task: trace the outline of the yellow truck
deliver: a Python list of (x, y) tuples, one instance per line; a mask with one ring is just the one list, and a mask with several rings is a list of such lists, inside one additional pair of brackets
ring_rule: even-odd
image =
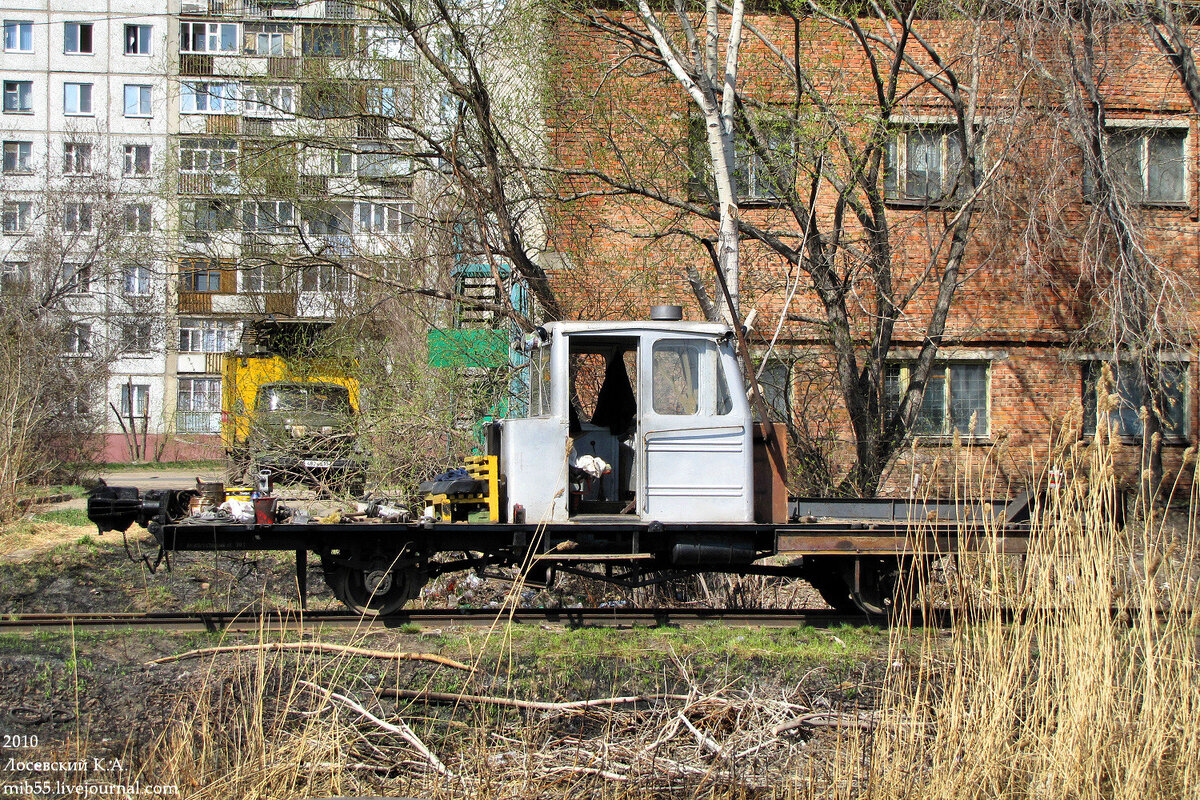
[(279, 482), (313, 483), (321, 487), (357, 493), (361, 491), (366, 460), (359, 439), (357, 427), (360, 397), (359, 382), (353, 375), (351, 365), (331, 359), (285, 358), (278, 355), (229, 353), (224, 357), (222, 389), (222, 437), (230, 467), (229, 479), (237, 482), (266, 470)]

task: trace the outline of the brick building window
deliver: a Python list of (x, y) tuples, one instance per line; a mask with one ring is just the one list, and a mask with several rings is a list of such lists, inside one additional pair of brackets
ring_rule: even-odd
[[(764, 119), (759, 125), (759, 133), (767, 138), (767, 151), (774, 155), (769, 161), (753, 148), (748, 131), (740, 131), (735, 142), (735, 157), (734, 178), (740, 201), (769, 203), (782, 198), (793, 173), (791, 140), (786, 127)], [(716, 194), (709, 149), (706, 136), (704, 119), (695, 115), (689, 118), (689, 195), (695, 198), (715, 198)], [(772, 172), (773, 168), (787, 173), (778, 177)]]
[(214, 377), (199, 377), (197, 378), (180, 378), (178, 384), (176, 424), (176, 431), (182, 433), (218, 433), (220, 428), (221, 392), (221, 379)]
[[(989, 407), (989, 364), (985, 362), (961, 362), (957, 363), (938, 363), (932, 368), (912, 433), (919, 436), (951, 436), (956, 432), (964, 436), (987, 437), (990, 430)], [(912, 365), (905, 363), (896, 363), (886, 366), (885, 389), (888, 401), (894, 409), (898, 405), (903, 392), (907, 390), (911, 377)]]
[[(1186, 128), (1163, 127), (1151, 128), (1122, 128), (1106, 129), (1107, 151), (1112, 179), (1130, 201), (1138, 203), (1170, 205), (1187, 203)], [(1083, 191), (1086, 198), (1093, 198), (1095, 191), (1095, 176), (1093, 170), (1085, 170)]]
[(92, 161), (93, 147), (90, 143), (68, 142), (63, 145), (63, 175), (89, 175), (92, 171)]
[[(1115, 384), (1108, 389), (1118, 397), (1117, 406), (1109, 414), (1109, 422), (1119, 436), (1128, 439), (1141, 439), (1145, 427), (1140, 413), (1147, 400), (1145, 384), (1137, 364), (1133, 362), (1118, 362), (1112, 370), (1112, 379)], [(1188, 364), (1184, 362), (1163, 362), (1160, 366), (1167, 409), (1163, 423), (1163, 435), (1169, 439), (1182, 440), (1188, 437), (1187, 410), (1187, 384)], [(1104, 362), (1090, 361), (1082, 365), (1083, 406), (1084, 410), (1083, 431), (1086, 436), (1095, 435), (1097, 423), (1097, 394)]]
[(965, 192), (967, 187), (956, 186), (956, 181), (964, 159), (964, 144), (957, 130), (949, 125), (920, 125), (896, 130), (888, 141), (886, 147), (884, 195), (888, 201), (906, 203), (926, 203), (939, 201)]
[(237, 328), (236, 323), (221, 320), (186, 318), (180, 318), (179, 323), (179, 353), (225, 353), (235, 348)]
[(67, 22), (64, 25), (64, 53), (69, 54), (93, 54), (93, 23)]
[(28, 174), (32, 172), (32, 141), (4, 141), (3, 146), (3, 174)]

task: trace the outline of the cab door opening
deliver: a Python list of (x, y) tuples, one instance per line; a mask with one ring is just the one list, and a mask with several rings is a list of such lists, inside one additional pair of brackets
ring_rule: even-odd
[(636, 474), (638, 430), (637, 382), (639, 337), (572, 335), (569, 339), (569, 468), (570, 494), (567, 511), (572, 518), (587, 515), (631, 515), (637, 512)]

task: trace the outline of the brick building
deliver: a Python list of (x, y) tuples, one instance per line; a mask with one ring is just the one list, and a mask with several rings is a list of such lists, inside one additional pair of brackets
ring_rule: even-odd
[[(1102, 363), (1114, 361), (1099, 285), (1111, 260), (1079, 137), (1082, 122), (1066, 47), (1048, 31), (1001, 22), (968, 23), (929, 20), (914, 24), (929, 49), (912, 47), (913, 62), (931, 68), (933, 50), (963, 79), (977, 82), (971, 126), (980, 134), (980, 191), (945, 337), (917, 422), (918, 447), (905, 449), (883, 480), (884, 493), (901, 494), (931, 480), (944, 490), (951, 475), (980, 475), (979, 464), (994, 463), (1006, 492), (1043, 468), (1052, 447), (1089, 442), (1096, 427), (1096, 386)], [(584, 319), (640, 315), (651, 302), (682, 302), (693, 319), (702, 313), (687, 280), (687, 266), (700, 265), (712, 293), (713, 267), (697, 236), (716, 237), (716, 224), (687, 211), (697, 204), (696, 109), (658, 57), (651, 41), (625, 35), (642, 25), (633, 13), (595, 10), (554, 30), (555, 89), (549, 118), (558, 166), (572, 173), (565, 180), (568, 201), (556, 207), (552, 244), (566, 267), (556, 274), (574, 312)], [(1175, 476), (1197, 431), (1194, 300), (1180, 289), (1196, 285), (1200, 210), (1196, 116), (1175, 72), (1140, 28), (1107, 29), (1094, 64), (1106, 113), (1105, 144), (1149, 262), (1172, 278), (1160, 286), (1174, 339), (1159, 351), (1168, 398), (1163, 453), (1166, 475)], [(836, 177), (849, 161), (835, 136), (860, 137), (880, 111), (866, 50), (849, 28), (830, 22), (749, 13), (738, 81), (752, 114), (789, 108), (778, 147), (795, 147), (792, 180), (807, 193), (819, 153), (825, 156), (815, 204), (816, 228), (864, 240), (857, 222), (837, 226)], [(903, 385), (925, 335), (950, 219), (964, 206), (945, 182), (956, 166), (951, 108), (926, 79), (902, 75), (886, 134), (881, 175), (897, 293), (913, 295), (897, 321), (886, 373), (890, 392)], [(764, 354), (779, 325), (779, 336), (763, 374), (774, 404), (792, 421), (813, 465), (839, 480), (853, 456), (852, 437), (832, 371), (823, 310), (811, 290), (811, 279), (772, 249), (750, 239), (742, 244), (742, 312), (756, 311), (756, 350)], [(798, 244), (802, 229), (756, 151), (739, 149), (742, 219)], [(1127, 479), (1137, 475), (1142, 443), (1138, 408), (1145, 394), (1129, 363), (1114, 365), (1122, 406), (1112, 414)], [(865, 348), (871, 320), (870, 277), (846, 255), (845, 272), (855, 330)], [(788, 59), (816, 85), (815, 92), (798, 97)], [(817, 92), (832, 104), (832, 110), (813, 106)]]

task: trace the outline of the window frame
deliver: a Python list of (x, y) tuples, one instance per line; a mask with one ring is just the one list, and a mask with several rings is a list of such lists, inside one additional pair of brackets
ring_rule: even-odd
[(198, 294), (222, 294), (222, 270), (219, 264), (208, 260), (201, 259), (189, 265), (185, 264), (180, 266), (178, 279), (179, 291)]
[[(68, 116), (95, 116), (94, 109), (94, 83), (68, 81), (63, 83), (63, 115)], [(71, 110), (71, 88), (75, 89), (76, 110)]]
[[(210, 137), (182, 137), (179, 141), (179, 169), (181, 174), (208, 175), (237, 175), (240, 152), (237, 139), (225, 139)], [(205, 163), (201, 169), (196, 166), (197, 156), (200, 152), (204, 154), (203, 159)], [(213, 169), (215, 163), (219, 168)]]
[[(1194, 174), (1190, 161), (1192, 154), (1191, 132), (1188, 124), (1171, 120), (1131, 119), (1113, 120), (1109, 119), (1104, 129), (1106, 156), (1114, 165), (1114, 180), (1131, 203), (1143, 207), (1174, 208), (1189, 208), (1192, 201), (1192, 191), (1191, 184)], [(1177, 199), (1149, 198), (1151, 174), (1153, 170), (1150, 160), (1152, 138), (1165, 135), (1176, 135), (1182, 138), (1181, 176), (1179, 182), (1181, 196)], [(1139, 139), (1139, 173), (1140, 185), (1134, 193), (1124, 180), (1125, 175), (1117, 159), (1120, 153), (1119, 144), (1112, 141), (1133, 135)], [(1093, 202), (1095, 198), (1094, 175), (1089, 165), (1085, 163), (1082, 173), (1082, 193), (1085, 202)]]
[(274, 85), (251, 85), (244, 87), (241, 99), (243, 116), (255, 118), (278, 119), (289, 119), (294, 117), (296, 106), (295, 102), (296, 90), (294, 86), (273, 84)]
[[(120, 352), (125, 355), (136, 354), (151, 354), (155, 352), (156, 346), (153, 321), (140, 317), (131, 317), (120, 320)], [(136, 333), (135, 337), (130, 335), (131, 331)]]
[[(1084, 412), (1081, 427), (1081, 437), (1092, 438), (1097, 432), (1099, 420), (1098, 396), (1100, 371), (1105, 363), (1114, 366), (1112, 392), (1118, 396), (1118, 405), (1109, 412), (1110, 427), (1115, 427), (1115, 434), (1123, 443), (1138, 444), (1144, 440), (1144, 429), (1131, 433), (1125, 427), (1126, 418), (1121, 412), (1122, 402), (1140, 420), (1140, 410), (1145, 400), (1144, 388), (1139, 386), (1139, 400), (1136, 406), (1128, 404), (1121, 381), (1121, 365), (1137, 366), (1135, 361), (1106, 358), (1088, 358), (1081, 361), (1081, 400)], [(1192, 417), (1192, 400), (1190, 383), (1192, 362), (1185, 357), (1172, 358), (1161, 358), (1160, 363), (1165, 369), (1174, 366), (1179, 370), (1177, 378), (1180, 382), (1180, 425), (1167, 431), (1165, 424), (1162, 434), (1164, 444), (1183, 445), (1193, 440)], [(1140, 374), (1137, 378), (1140, 384)]]
[(132, 233), (147, 233), (153, 230), (153, 211), (152, 204), (147, 202), (134, 202), (125, 205), (123, 211), (124, 231)]
[[(909, 436), (924, 440), (949, 441), (956, 436), (976, 442), (990, 441), (992, 434), (992, 372), (993, 360), (989, 358), (968, 359), (958, 358), (936, 359), (930, 373), (931, 377), (941, 368), (942, 376), (941, 431), (937, 431), (921, 428), (920, 420), (926, 409), (926, 401), (924, 397), (912, 428), (908, 432)], [(984, 414), (981, 421), (977, 416), (975, 432), (958, 430), (954, 418), (953, 372), (955, 368), (964, 368), (977, 367), (983, 369)], [(914, 361), (888, 361), (885, 367), (885, 385), (892, 383), (892, 370), (899, 370), (895, 396), (886, 388), (888, 402), (892, 409), (907, 390)], [(925, 391), (928, 398), (929, 385)], [(969, 417), (963, 423), (969, 424)], [(981, 423), (983, 430), (979, 431)]]
[[(177, 341), (179, 353), (223, 353), (233, 350), (236, 344), (230, 340), (237, 335), (237, 325), (224, 320), (208, 318), (180, 317), (178, 321), (178, 337)], [(200, 349), (190, 349), (198, 344)], [(203, 349), (211, 344), (212, 349)], [(185, 348), (185, 337), (188, 341)], [(205, 341), (211, 337), (211, 342)], [(223, 345), (225, 349), (219, 349)]]
[(62, 175), (85, 176), (94, 174), (92, 168), (94, 149), (92, 144), (87, 142), (69, 142), (63, 142), (63, 154)]
[(124, 56), (153, 56), (153, 25), (141, 23), (125, 23), (124, 28), (123, 44)]
[[(144, 178), (150, 176), (152, 165), (152, 144), (125, 143), (123, 147), (123, 168), (122, 173), (124, 177)], [(138, 152), (142, 147), (145, 151), (145, 170), (138, 169)]]
[[(954, 121), (943, 119), (907, 119), (894, 121), (888, 131), (887, 139), (884, 144), (882, 193), (884, 202), (889, 206), (914, 208), (937, 207), (957, 204), (963, 199), (966, 187), (955, 188), (948, 183), (951, 173), (956, 171), (948, 144), (953, 139), (958, 138), (958, 131)], [(939, 137), (939, 192), (935, 197), (927, 193), (918, 195), (909, 193), (909, 137), (913, 132), (935, 131)], [(960, 158), (965, 159), (967, 147), (962, 141)], [(927, 170), (924, 184), (930, 183)]]
[[(21, 235), (29, 233), (32, 227), (33, 207), (32, 201), (23, 200), (7, 201), (0, 205), (0, 233), (7, 235)], [(10, 220), (14, 221), (12, 225), (8, 224)]]
[(92, 263), (63, 262), (61, 266), (62, 280), (62, 289), (65, 294), (74, 295), (86, 295), (91, 293), (93, 278)]
[[(220, 432), (220, 420), (222, 389), (222, 378), (213, 376), (180, 376), (177, 383), (176, 418), (176, 432), (190, 434), (214, 434)], [(188, 425), (187, 421), (201, 418), (201, 415), (208, 415), (207, 425), (200, 426)], [(201, 402), (204, 408), (196, 408), (198, 398)], [(198, 384), (202, 386), (201, 391), (197, 392)]]
[(117, 405), (121, 419), (149, 420), (149, 403), (150, 385), (128, 381), (119, 385), (119, 396)]
[(122, 293), (129, 297), (143, 297), (150, 296), (153, 290), (152, 283), (152, 275), (150, 267), (143, 264), (129, 263), (122, 266)]
[[(3, 49), (5, 53), (35, 53), (33, 43), (33, 20), (3, 19), (3, 26), (4, 30)], [(10, 46), (10, 31), (14, 29), (18, 32), (16, 46)], [(27, 41), (28, 47), (24, 46)]]
[[(63, 23), (64, 27), (63, 51), (65, 55), (95, 55), (95, 48), (94, 23), (68, 21)], [(67, 32), (71, 30), (72, 25), (75, 30), (76, 50), (69, 49), (70, 37)], [(87, 29), (88, 50), (82, 49), (83, 41), (82, 32)]]
[[(3, 106), (3, 113), (10, 114), (33, 114), (32, 94), (33, 90), (33, 81), (4, 80), (2, 84)], [(10, 106), (10, 97), (13, 101)]]
[(259, 233), (277, 234), (293, 232), (296, 228), (296, 207), (292, 201), (280, 199), (265, 199), (243, 201), (243, 230)]
[[(124, 110), (123, 116), (127, 118), (152, 118), (153, 114), (152, 107), (153, 87), (149, 84), (124, 84), (123, 100)], [(137, 109), (135, 113), (130, 113), (130, 90), (137, 90), (136, 105)]]
[[(180, 25), (180, 54), (229, 54), (238, 55), (241, 32), (237, 22), (212, 22), (196, 20), (181, 20)], [(204, 47), (196, 49), (196, 27), (202, 28), (201, 40)], [(232, 28), (233, 32), (232, 38), (228, 41), (229, 47), (224, 46), (227, 42), (223, 28)], [(216, 47), (209, 48), (210, 43), (216, 43)]]
[(240, 111), (240, 91), (238, 82), (221, 80), (207, 81), (182, 80), (180, 84), (180, 114), (222, 115), (238, 115)]
[(64, 331), (65, 339), (62, 354), (77, 357), (86, 357), (92, 355), (91, 345), (92, 327), (91, 323), (77, 322), (72, 324)]
[(72, 201), (63, 204), (62, 230), (69, 233), (86, 234), (95, 232), (95, 209), (93, 203)]
[[(24, 175), (33, 174), (32, 161), (32, 140), (3, 140), (3, 161), (0, 173), (7, 175)], [(10, 165), (10, 150), (14, 154)]]

